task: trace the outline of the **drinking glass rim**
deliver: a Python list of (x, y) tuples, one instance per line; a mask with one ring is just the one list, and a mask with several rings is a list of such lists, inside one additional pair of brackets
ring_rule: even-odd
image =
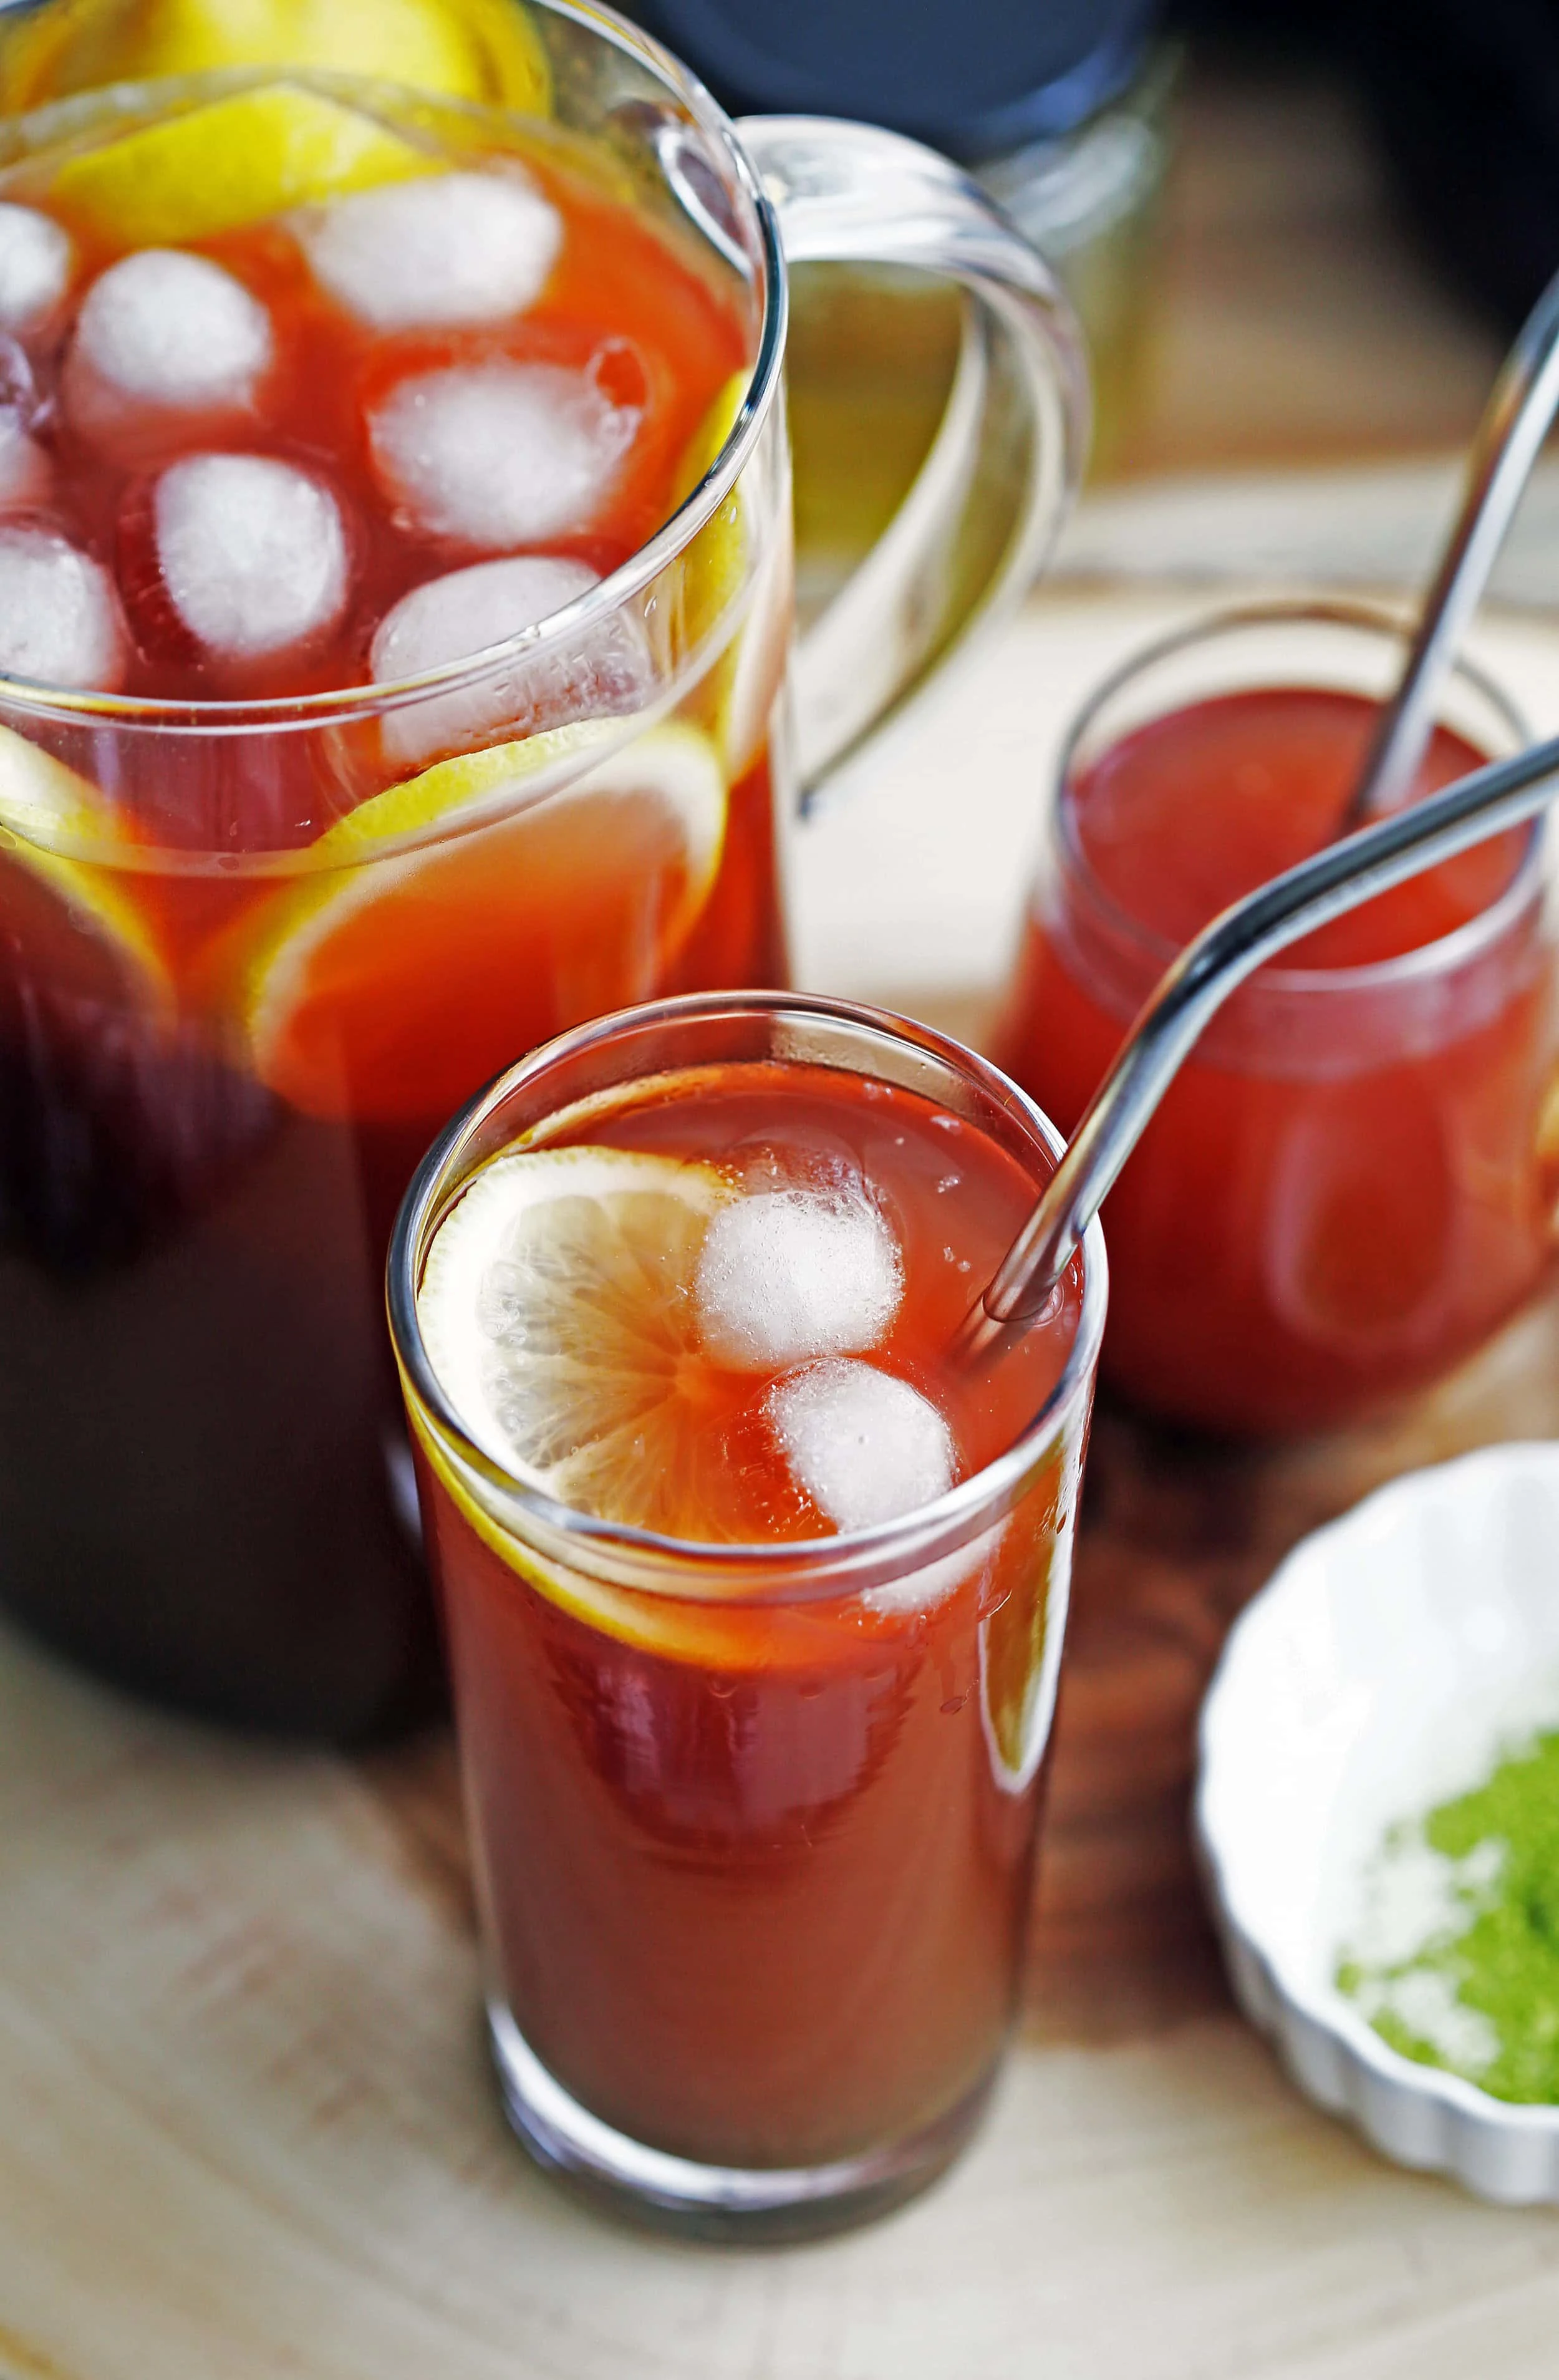
[[(422, 1159), (397, 1213), (387, 1262), (387, 1303), (392, 1342), (418, 1402), (469, 1475), (498, 1500), (484, 1509), (526, 1550), (534, 1550), (504, 1514), (505, 1504), (559, 1547), (617, 1561), (622, 1583), (683, 1601), (798, 1602), (869, 1587), (879, 1576), (902, 1575), (969, 1545), (1060, 1433), (1095, 1370), (1107, 1302), (1107, 1267), (1101, 1224), (1091, 1221), (1082, 1242), (1082, 1292), (1076, 1331), (1060, 1373), (1042, 1404), (1010, 1446), (931, 1503), (868, 1528), (797, 1540), (734, 1544), (683, 1538), (577, 1511), (515, 1475), (476, 1445), (446, 1397), (429, 1359), (417, 1311), (417, 1276), (446, 1206), (455, 1160), (486, 1120), (528, 1079), (629, 1029), (755, 1014), (835, 1021), (919, 1050), (973, 1082), (1025, 1123), (1053, 1158), (1061, 1156), (1065, 1140), (1034, 1100), (989, 1061), (931, 1027), (885, 1010), (816, 995), (759, 990), (683, 994), (611, 1013), (551, 1038), (505, 1070), (451, 1121)], [(721, 1582), (741, 1591), (722, 1597)]]
[[(731, 121), (698, 79), (656, 39), (595, 0), (538, 0), (550, 13), (574, 20), (651, 69), (683, 104), (697, 127), (721, 148), (753, 215), (762, 261), (762, 315), (757, 347), (735, 420), (704, 476), (647, 541), (598, 584), (557, 611), (479, 651), (405, 677), (294, 696), (177, 698), (57, 687), (0, 674), (0, 709), (34, 717), (208, 736), (349, 724), (429, 695), (457, 690), (513, 659), (575, 635), (638, 592), (669, 565), (719, 511), (752, 455), (779, 387), (788, 322), (788, 283), (775, 212)], [(320, 69), (277, 66), (149, 79), (136, 88), (224, 92), (290, 83), (342, 95), (377, 84), (478, 120), (518, 116), (516, 111)], [(6, 127), (12, 140), (60, 105), (57, 102), (30, 111)]]
[[(1141, 673), (1177, 652), (1220, 634), (1251, 626), (1306, 622), (1384, 635), (1405, 648), (1410, 625), (1382, 605), (1342, 599), (1278, 598), (1222, 608), (1166, 633), (1133, 652), (1102, 680), (1074, 716), (1057, 759), (1049, 814), (1066, 868), (1081, 880), (1089, 897), (1162, 973), (1179, 956), (1184, 945), (1133, 917), (1103, 884), (1074, 830), (1075, 806), (1067, 800), (1079, 746), (1104, 708)], [(1527, 832), (1526, 851), (1508, 882), (1491, 903), (1445, 934), (1388, 958), (1344, 966), (1298, 966), (1267, 963), (1232, 995), (1237, 1001), (1262, 994), (1308, 997), (1367, 992), (1453, 970), (1499, 937), (1535, 896), (1544, 867), (1544, 822), (1539, 819)], [(1530, 741), (1530, 727), (1503, 688), (1476, 662), (1458, 654), (1451, 673), (1470, 684), (1508, 722), (1519, 745)]]

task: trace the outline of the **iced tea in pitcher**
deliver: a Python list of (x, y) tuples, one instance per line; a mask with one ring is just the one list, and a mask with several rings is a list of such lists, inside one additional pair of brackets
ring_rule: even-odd
[(516, 1053), (569, 1024), (650, 992), (782, 978), (768, 735), (790, 619), (785, 457), (777, 413), (730, 494), (690, 540), (657, 536), (719, 455), (745, 400), (761, 325), (734, 232), (647, 202), (623, 157), (548, 126), (332, 81), (239, 79), (72, 103), (18, 136), (0, 180), (0, 1596), (42, 1631), (136, 1682), (233, 1715), (352, 1733), (392, 1723), (434, 1692), (437, 1667), (418, 1564), (382, 1490), (393, 1427), (376, 1309), (384, 1240), (412, 1162), (453, 1110)]

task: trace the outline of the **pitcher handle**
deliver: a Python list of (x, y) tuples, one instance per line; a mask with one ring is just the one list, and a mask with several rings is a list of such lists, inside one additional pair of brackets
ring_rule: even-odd
[(960, 168), (917, 142), (876, 128), (825, 118), (765, 116), (743, 119), (738, 128), (776, 213), (786, 262), (871, 262), (912, 267), (961, 283), (967, 296), (958, 370), (937, 434), (911, 490), (876, 546), (798, 644), (792, 670), (797, 760), (804, 794), (907, 701), (968, 632), (1014, 606), (1039, 571), (1078, 489), (1088, 443), (1090, 411), (1084, 344), (1070, 308), (1043, 260)]

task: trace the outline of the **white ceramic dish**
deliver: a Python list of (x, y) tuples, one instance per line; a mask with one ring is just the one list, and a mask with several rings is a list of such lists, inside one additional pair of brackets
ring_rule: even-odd
[(1504, 1744), (1539, 1725), (1559, 1725), (1559, 1445), (1510, 1443), (1399, 1479), (1296, 1548), (1235, 1626), (1202, 1710), (1197, 1843), (1237, 1998), (1254, 2023), (1272, 2036), (1299, 2087), (1327, 2109), (1351, 2118), (1381, 2150), (1405, 2166), (1450, 2171), (1479, 2194), (1510, 2204), (1559, 2201), (1559, 2107), (1515, 2107), (1391, 2050), (1332, 1984), (1337, 1956), (1361, 1909), (1363, 1867), (1393, 1821), (1413, 1817), (1486, 1778)]

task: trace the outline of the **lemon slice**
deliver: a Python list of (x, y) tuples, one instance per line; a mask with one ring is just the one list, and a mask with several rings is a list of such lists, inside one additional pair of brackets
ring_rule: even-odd
[[(491, 1160), (468, 1180), (434, 1233), (417, 1297), (417, 1317), (429, 1364), (467, 1437), (508, 1475), (576, 1512), (684, 1540), (749, 1543), (767, 1536), (768, 1492), (750, 1475), (755, 1427), (770, 1429), (766, 1390), (712, 1361), (701, 1335), (696, 1284), (709, 1231), (743, 1195), (716, 1167), (657, 1153), (586, 1146), (512, 1149)], [(543, 1595), (605, 1633), (678, 1659), (736, 1671), (819, 1671), (858, 1656), (862, 1641), (920, 1627), (930, 1572), (917, 1573), (913, 1597), (841, 1594), (839, 1604), (698, 1599), (692, 1581), (681, 1596), (619, 1589), (544, 1558), (503, 1524), (480, 1480), (423, 1411), (413, 1389), (407, 1404), (429, 1465), (464, 1520), (486, 1547)], [(451, 1580), (463, 1558), (433, 1510), (429, 1526)], [(951, 1586), (971, 1576), (968, 1553), (959, 1554)]]
[(516, 1152), (477, 1172), (434, 1237), (418, 1297), (418, 1317), (431, 1365), (471, 1437), (495, 1460), (574, 1509), (670, 1533), (697, 1506), (692, 1473), (700, 1469), (707, 1444), (679, 1384), (695, 1357), (693, 1284), (709, 1221), (737, 1195), (712, 1167), (649, 1154), (583, 1148)]
[(703, 908), (719, 864), (726, 821), (726, 782), (711, 742), (696, 729), (672, 722), (647, 731), (552, 791), (547, 783), (622, 731), (606, 721), (565, 728), (441, 763), (364, 804), (311, 846), (308, 867), (220, 940), (202, 969), (205, 1000), (237, 1023), (261, 1081), (308, 1113), (432, 1126), (505, 1064), (564, 1026), (657, 992)]
[[(788, 658), (792, 592), (790, 517), (773, 524), (767, 549), (743, 478), (704, 528), (691, 540), (682, 558), (680, 641), (683, 651), (691, 653), (710, 634), (752, 572), (758, 577), (742, 625), (710, 668), (695, 698), (700, 716), (710, 728), (733, 783), (753, 764), (764, 740)], [(717, 395), (681, 460), (673, 492), (676, 504), (685, 499), (713, 465), (734, 427), (751, 379), (744, 370), (732, 376)]]
[(121, 249), (184, 243), (267, 218), (305, 203), (391, 181), (444, 170), (440, 161), (369, 115), (296, 82), (268, 83), (166, 117), (64, 159), (50, 179), (48, 194), (76, 226)]
[(0, 66), (0, 96), (8, 109), (20, 111), (56, 98), (115, 83), (248, 66), (313, 67), (378, 77), (456, 98), (498, 101), (533, 114), (545, 112), (550, 82), (544, 52), (521, 0), (54, 0), (55, 4), (27, 19), (6, 42)]
[[(710, 1374), (694, 1351), (691, 1287), (708, 1223), (737, 1194), (713, 1167), (643, 1152), (577, 1148), (515, 1151), (497, 1158), (470, 1181), (434, 1236), (417, 1298), (418, 1318), (431, 1365), (468, 1435), (505, 1470), (575, 1510), (684, 1537), (715, 1530), (734, 1489), (726, 1439), (701, 1409)], [(480, 1543), (539, 1593), (601, 1633), (670, 1658), (729, 1671), (816, 1670), (837, 1661), (852, 1642), (852, 1625), (813, 1605), (756, 1607), (617, 1588), (543, 1558), (502, 1526), (482, 1501), (481, 1489), (420, 1412), (414, 1393), (408, 1401), (414, 1427), (435, 1476)], [(430, 1530), (450, 1577), (463, 1558), (433, 1514)]]
[(131, 890), (125, 862), (134, 854), (132, 838), (94, 787), (13, 731), (0, 727), (0, 934), (26, 966), (57, 988), (118, 1003), (127, 999), (146, 1014), (166, 1016), (174, 1005), (170, 975), (155, 932)]

